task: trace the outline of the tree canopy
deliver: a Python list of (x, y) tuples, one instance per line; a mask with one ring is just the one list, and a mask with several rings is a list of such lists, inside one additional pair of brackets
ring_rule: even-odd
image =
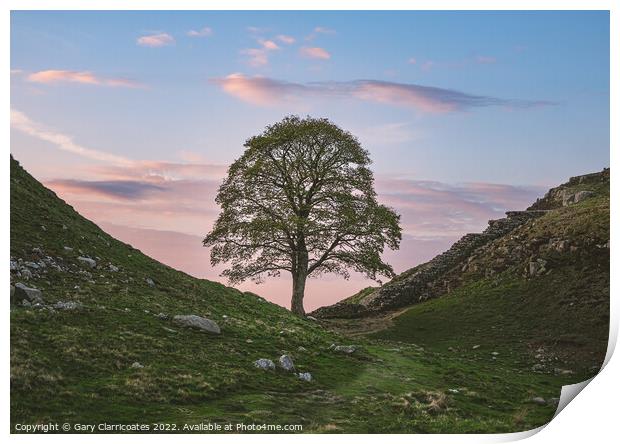
[(375, 280), (380, 276), (394, 276), (393, 268), (380, 258), (385, 247), (397, 249), (401, 240), (400, 217), (393, 210), (377, 202), (369, 155), (354, 136), (327, 120), (290, 116), (270, 126), (260, 135), (252, 137), (245, 142), (246, 151), (230, 167), (215, 199), (222, 209), (212, 229), (204, 240), (204, 245), (211, 247), (211, 264), (230, 263), (223, 273), (233, 284), (250, 278), (260, 283), (266, 276), (277, 276), (283, 271), (290, 272), (293, 278), (292, 311), (304, 315), (303, 300), (306, 278), (324, 273), (336, 273), (348, 278), (351, 269)]

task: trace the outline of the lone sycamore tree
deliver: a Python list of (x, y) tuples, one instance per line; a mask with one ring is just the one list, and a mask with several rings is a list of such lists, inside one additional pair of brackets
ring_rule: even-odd
[(283, 270), (292, 274), (292, 294), (291, 311), (304, 316), (303, 298), (307, 278), (325, 273), (336, 273), (348, 278), (351, 269), (375, 280), (380, 276), (394, 276), (393, 268), (382, 260), (381, 255), (386, 245), (391, 249), (397, 249), (401, 240), (400, 217), (391, 209), (377, 202), (368, 152), (361, 147), (357, 139), (328, 120), (290, 116), (270, 126), (260, 135), (252, 137), (245, 142), (246, 151), (230, 167), (215, 199), (222, 209), (212, 229), (202, 243), (211, 248), (211, 264), (230, 263), (230, 267), (222, 273), (232, 284), (248, 279), (261, 283), (265, 277), (279, 276)]

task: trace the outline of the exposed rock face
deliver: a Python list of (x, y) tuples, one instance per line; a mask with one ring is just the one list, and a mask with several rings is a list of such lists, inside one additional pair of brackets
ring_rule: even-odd
[(505, 218), (489, 221), (488, 227), (481, 233), (465, 235), (446, 251), (424, 264), (419, 265), (401, 274), (383, 286), (364, 294), (359, 294), (333, 305), (315, 310), (311, 315), (321, 318), (358, 318), (395, 310), (447, 294), (471, 278), (489, 278), (506, 270), (510, 267), (518, 267), (524, 278), (533, 278), (552, 272), (557, 254), (572, 254), (594, 242), (601, 248), (608, 248), (608, 239), (572, 239), (569, 232), (560, 231), (535, 238), (527, 234), (534, 232), (538, 218), (545, 216), (549, 211), (576, 204), (597, 194), (604, 184), (609, 182), (609, 168), (601, 172), (571, 178), (567, 183), (552, 189), (542, 198), (524, 211), (508, 211)]
[(468, 259), (475, 250), (512, 231), (527, 222), (542, 216), (547, 212), (543, 210), (534, 210), (530, 211), (511, 211), (506, 213), (506, 218), (489, 221), (489, 226), (484, 232), (467, 234), (458, 241), (448, 250), (430, 261), (404, 273), (364, 298), (358, 304), (343, 302), (327, 307), (320, 308), (312, 313), (319, 317), (328, 318), (332, 317), (345, 318), (361, 317), (371, 313), (395, 309), (442, 295), (450, 289), (450, 281), (440, 279), (453, 270), (463, 271)]
[(176, 315), (173, 319), (174, 322), (178, 324), (183, 326), (196, 328), (210, 333), (217, 334), (221, 333), (219, 326), (213, 321), (209, 319), (195, 315)]
[(15, 289), (13, 293), (13, 303), (20, 303), (24, 300), (31, 304), (43, 304), (44, 302), (41, 291), (37, 289), (28, 287), (21, 283), (16, 283), (14, 287)]

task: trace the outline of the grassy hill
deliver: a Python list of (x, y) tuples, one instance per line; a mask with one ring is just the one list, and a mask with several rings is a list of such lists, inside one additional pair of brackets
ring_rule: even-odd
[[(392, 322), (389, 330), (374, 333), (374, 337), (346, 336), (347, 325), (303, 319), (255, 295), (209, 281), (196, 279), (162, 264), (106, 234), (30, 176), (11, 157), (11, 283), (40, 289), (45, 303), (39, 307), (18, 302), (11, 304), (11, 432), (17, 423), (174, 423), (178, 432), (183, 426), (207, 423), (236, 424), (301, 424), (304, 432), (505, 432), (525, 430), (544, 424), (552, 417), (562, 385), (580, 380), (592, 370), (566, 366), (576, 373), (554, 372), (547, 364), (541, 372), (530, 369), (541, 360), (530, 355), (528, 347), (537, 345), (518, 333), (522, 318), (512, 316), (522, 298), (535, 297), (537, 290), (552, 292), (552, 284), (541, 287), (529, 280), (524, 288), (509, 280), (482, 280), (451, 296), (415, 306)], [(281, 369), (263, 371), (252, 365), (259, 358), (277, 359), (283, 353), (291, 354), (298, 372), (311, 372), (313, 380), (308, 383)], [(222, 334), (214, 335), (176, 325), (171, 317), (192, 314), (216, 321)], [(357, 350), (350, 354), (333, 351), (332, 344), (356, 344)], [(572, 342), (589, 340), (583, 335), (547, 338)], [(57, 302), (78, 302), (75, 310), (53, 308)], [(543, 314), (525, 325), (545, 325)], [(604, 326), (589, 333), (601, 342)], [(365, 331), (366, 320), (347, 320)], [(584, 289), (573, 285), (571, 297), (577, 297)], [(94, 269), (79, 256), (96, 261)], [(540, 302), (524, 298), (522, 305)], [(581, 310), (571, 320), (579, 323)], [(562, 273), (552, 277), (562, 283)], [(605, 309), (598, 308), (603, 323)], [(531, 400), (542, 396), (544, 403)]]

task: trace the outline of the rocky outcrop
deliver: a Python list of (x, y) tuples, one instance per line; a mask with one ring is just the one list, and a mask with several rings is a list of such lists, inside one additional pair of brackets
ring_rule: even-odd
[(449, 280), (441, 279), (452, 270), (462, 270), (466, 265), (473, 252), (494, 240), (507, 234), (531, 220), (546, 215), (546, 210), (533, 210), (529, 211), (508, 211), (505, 218), (489, 221), (488, 228), (481, 233), (471, 233), (464, 236), (448, 250), (426, 263), (407, 271), (362, 299), (357, 303), (350, 303), (346, 301), (327, 307), (323, 307), (313, 312), (314, 316), (325, 318), (351, 318), (362, 317), (371, 313), (392, 310), (439, 296), (449, 290), (450, 286)]

